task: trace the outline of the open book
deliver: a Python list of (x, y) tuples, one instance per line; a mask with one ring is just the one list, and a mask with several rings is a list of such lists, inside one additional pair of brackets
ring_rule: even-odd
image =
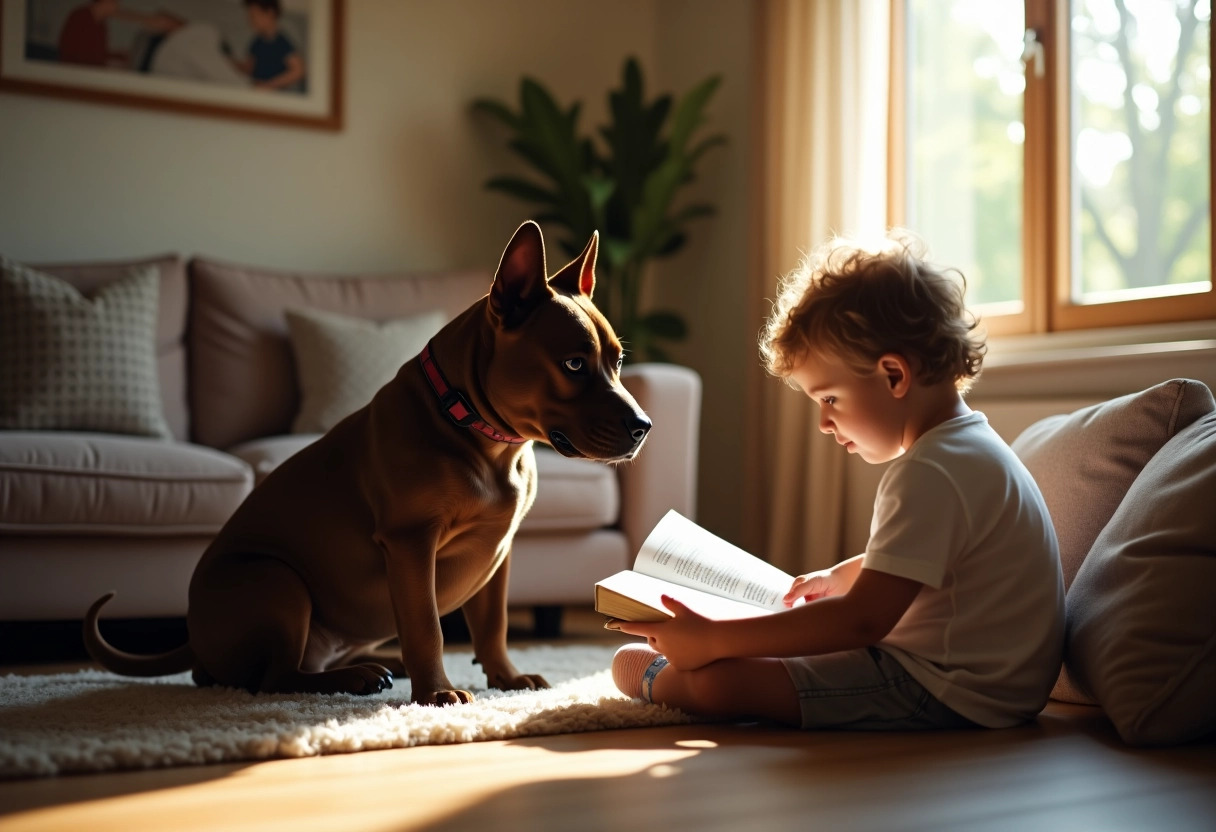
[(661, 621), (671, 617), (660, 596), (665, 594), (680, 601), (698, 613), (713, 619), (745, 618), (785, 609), (783, 598), (793, 582), (793, 576), (735, 546), (671, 509), (660, 521), (646, 539), (636, 557), (633, 569), (619, 572), (595, 584), (595, 609), (608, 617), (631, 621)]

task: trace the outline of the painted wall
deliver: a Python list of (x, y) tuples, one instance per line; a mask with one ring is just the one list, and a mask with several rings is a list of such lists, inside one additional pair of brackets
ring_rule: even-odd
[(474, 97), (514, 98), (522, 73), (539, 78), (564, 102), (584, 99), (583, 124), (598, 124), (604, 116), (606, 89), (616, 85), (624, 56), (636, 54), (646, 71), (649, 90), (683, 90), (715, 71), (726, 79), (711, 108), (712, 129), (727, 131), (731, 144), (707, 157), (694, 195), (718, 204), (721, 214), (697, 226), (688, 248), (656, 270), (655, 301), (683, 310), (693, 333), (675, 356), (701, 372), (705, 382), (699, 515), (710, 528), (732, 538), (742, 526), (736, 490), (742, 466), (738, 441), (745, 362), (755, 360), (754, 334), (760, 323), (742, 320), (746, 242), (747, 75), (751, 37), (748, 0), (347, 0), (345, 128), (336, 133), (0, 93), (0, 253), (27, 261), (123, 258), (169, 251), (200, 254), (268, 267), (351, 272), (493, 267), (512, 231), (525, 216), (523, 204), (481, 189), (485, 178), (516, 167), (496, 128), (469, 113)]
[(661, 0), (657, 7), (655, 63), (658, 75), (670, 89), (685, 91), (713, 73), (723, 77), (710, 109), (711, 122), (704, 129), (727, 134), (728, 145), (708, 151), (702, 162), (699, 177), (689, 188), (688, 198), (715, 203), (719, 214), (693, 226), (688, 245), (672, 258), (658, 262), (653, 279), (655, 306), (682, 310), (690, 326), (689, 339), (671, 351), (676, 360), (699, 371), (704, 383), (699, 490), (699, 522), (728, 539), (742, 543), (744, 525), (740, 487), (743, 469), (744, 391), (747, 368), (759, 361), (757, 334), (763, 321), (747, 319), (749, 184), (747, 180), (750, 153), (752, 14), (750, 1)]

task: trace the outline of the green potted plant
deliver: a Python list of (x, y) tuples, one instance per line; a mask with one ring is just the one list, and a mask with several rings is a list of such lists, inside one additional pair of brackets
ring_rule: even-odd
[(532, 167), (540, 179), (508, 175), (490, 178), (484, 185), (534, 205), (533, 219), (561, 227), (568, 233), (558, 241), (570, 257), (578, 253), (596, 229), (601, 233), (596, 303), (617, 330), (633, 360), (668, 360), (661, 341), (678, 341), (687, 335), (685, 320), (673, 310), (640, 310), (643, 286), (651, 259), (672, 255), (686, 245), (689, 222), (715, 213), (715, 207), (702, 201), (678, 206), (676, 194), (694, 179), (694, 168), (707, 150), (726, 141), (722, 133), (697, 138), (707, 104), (721, 81), (718, 75), (708, 78), (677, 99), (666, 93), (647, 103), (644, 96), (642, 71), (635, 58), (625, 61), (620, 88), (608, 92), (610, 120), (598, 129), (599, 141), (579, 133), (580, 102), (563, 109), (543, 85), (525, 75), (520, 84), (518, 111), (499, 101), (484, 98), (474, 101), (474, 110), (495, 117), (512, 131), (508, 146)]

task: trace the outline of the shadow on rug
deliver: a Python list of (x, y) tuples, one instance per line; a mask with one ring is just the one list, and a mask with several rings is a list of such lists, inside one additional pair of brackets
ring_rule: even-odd
[(474, 703), (438, 708), (410, 704), (409, 680), (397, 680), (395, 687), (374, 696), (254, 694), (229, 689), (195, 687), (188, 673), (154, 679), (132, 679), (93, 669), (57, 675), (0, 677), (0, 779), (308, 756), (366, 750), (468, 742), (554, 734), (686, 723), (692, 721), (680, 712), (623, 697), (615, 687), (608, 669), (615, 646), (534, 646), (511, 651), (512, 659), (523, 671), (541, 673), (553, 686), (550, 690), (505, 692), (485, 688), (485, 677), (466, 651), (445, 654), (445, 665), (451, 681), (478, 694)]

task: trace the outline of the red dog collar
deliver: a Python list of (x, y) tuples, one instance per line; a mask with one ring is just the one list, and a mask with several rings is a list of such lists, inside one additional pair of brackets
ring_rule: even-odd
[(476, 430), (495, 441), (513, 444), (520, 444), (528, 441), (520, 437), (504, 434), (496, 430), (482, 419), (461, 392), (450, 387), (431, 354), (431, 344), (428, 342), (421, 352), (419, 357), (428, 382), (439, 399), (441, 407), (455, 425)]

